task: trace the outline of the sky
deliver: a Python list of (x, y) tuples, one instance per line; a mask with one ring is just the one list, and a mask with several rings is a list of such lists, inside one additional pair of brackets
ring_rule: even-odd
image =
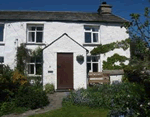
[(70, 11), (87, 12), (97, 12), (98, 6), (99, 8), (100, 3), (104, 1), (113, 6), (112, 10), (113, 12), (113, 14), (120, 16), (128, 20), (130, 20), (130, 16), (128, 16), (132, 13), (138, 13), (143, 14), (144, 12), (144, 8), (146, 7), (150, 7), (150, 0), (1, 0), (0, 5), (0, 10), (28, 10), (45, 11)]

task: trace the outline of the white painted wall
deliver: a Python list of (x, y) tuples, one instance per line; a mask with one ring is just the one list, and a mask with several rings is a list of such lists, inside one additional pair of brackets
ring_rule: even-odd
[[(74, 89), (83, 88), (87, 89), (87, 83), (86, 66), (86, 50), (73, 41), (65, 35), (64, 36), (51, 45), (45, 49), (43, 51), (43, 57), (44, 61), (43, 68), (44, 66), (43, 79), (43, 85), (50, 83), (54, 84), (56, 90), (57, 88), (57, 53), (73, 53), (73, 85)], [(84, 62), (81, 64), (76, 60), (76, 56), (79, 55), (83, 55), (84, 57)], [(53, 71), (53, 73), (48, 73), (48, 71)]]
[[(0, 56), (4, 56), (4, 63), (9, 65), (12, 69), (13, 68), (15, 67), (15, 63), (16, 47), (20, 45), (20, 43), (25, 43), (26, 41), (26, 30), (27, 24), (43, 24), (44, 26), (44, 32), (43, 43), (47, 45), (53, 41), (64, 33), (66, 33), (76, 41), (82, 45), (83, 45), (84, 41), (84, 25), (96, 25), (100, 26), (99, 34), (99, 39), (102, 44), (105, 44), (113, 42), (118, 40), (119, 41), (123, 40), (129, 37), (128, 33), (127, 35), (126, 33), (126, 29), (124, 28), (120, 28), (120, 24), (104, 23), (81, 23), (61, 22), (43, 22), (45, 21), (37, 22), (32, 22), (28, 21), (30, 22), (5, 22), (4, 37), (4, 41), (5, 45), (4, 46), (0, 45)], [(100, 66), (101, 67), (100, 71), (102, 71), (102, 62), (115, 53), (117, 53), (125, 56), (130, 57), (130, 54), (129, 49), (125, 51), (124, 51), (121, 49), (116, 49), (113, 51), (111, 51), (105, 54), (106, 55), (101, 55), (100, 58), (101, 59)], [(48, 54), (50, 55), (50, 58), (46, 58), (49, 60), (54, 61), (56, 60), (56, 55), (52, 54)], [(34, 49), (40, 45), (27, 45), (28, 48), (33, 49)], [(97, 46), (85, 46), (85, 48), (86, 48), (90, 51)], [(53, 65), (51, 69), (53, 69), (55, 70), (54, 66)], [(78, 76), (79, 76), (79, 73), (74, 74)], [(86, 71), (85, 69), (84, 74), (85, 76)], [(18, 39), (18, 42), (16, 42), (16, 39)], [(74, 53), (75, 56), (78, 53)], [(76, 89), (79, 86), (75, 86)], [(45, 65), (46, 68), (43, 69), (48, 69)], [(55, 75), (52, 77), (56, 77)], [(77, 51), (81, 50), (79, 49), (80, 50), (75, 50)], [(51, 57), (54, 56), (54, 58)], [(55, 81), (53, 80), (52, 80), (53, 82)], [(74, 81), (77, 82), (79, 81)]]
[(116, 83), (114, 82), (121, 83), (122, 81), (122, 76), (124, 75), (111, 75), (110, 78), (110, 84), (113, 84), (113, 82)]

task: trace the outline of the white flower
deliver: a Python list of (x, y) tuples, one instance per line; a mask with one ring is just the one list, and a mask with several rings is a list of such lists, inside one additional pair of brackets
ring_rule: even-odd
[(150, 105), (150, 102), (148, 102), (148, 105)]
[(128, 107), (127, 108), (127, 112), (129, 112), (130, 111)]
[(137, 113), (137, 115), (140, 115), (140, 113)]
[(144, 106), (142, 105), (141, 103), (140, 107)]
[(129, 97), (130, 97), (130, 95), (126, 96)]
[(127, 101), (126, 104), (129, 104)]

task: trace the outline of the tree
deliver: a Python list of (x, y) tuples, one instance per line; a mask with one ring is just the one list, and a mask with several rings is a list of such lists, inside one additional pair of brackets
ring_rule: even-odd
[(134, 65), (132, 64), (135, 64), (133, 63), (140, 64), (144, 62), (145, 67), (149, 67), (150, 53), (149, 48), (150, 50), (150, 10), (149, 8), (145, 8), (145, 10), (144, 15), (137, 14), (133, 13), (129, 16), (131, 16), (131, 22), (126, 22), (124, 25), (127, 29), (131, 39), (130, 47), (131, 53), (131, 57), (130, 64)]
[(127, 32), (129, 33), (131, 40), (130, 46), (131, 48), (131, 56), (129, 65), (124, 68), (125, 74), (128, 80), (128, 81), (133, 82), (140, 83), (138, 84), (144, 85), (146, 93), (150, 96), (150, 74), (148, 70), (146, 69), (149, 69), (150, 71), (150, 10), (149, 8), (145, 8), (145, 10), (144, 15), (136, 14), (133, 13), (129, 16), (131, 16), (131, 22), (128, 22), (123, 25), (129, 30)]
[(129, 33), (131, 38), (134, 39), (139, 39), (137, 38), (144, 40), (149, 46), (150, 36), (150, 8), (146, 7), (145, 10), (144, 14), (143, 15), (137, 14), (134, 13), (130, 14), (131, 18), (131, 22), (126, 22), (124, 26), (128, 29), (128, 33)]

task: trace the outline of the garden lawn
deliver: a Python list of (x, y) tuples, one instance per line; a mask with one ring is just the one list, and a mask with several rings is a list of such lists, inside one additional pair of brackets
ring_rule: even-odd
[(50, 111), (46, 113), (42, 114), (39, 114), (31, 116), (29, 117), (107, 117), (108, 110), (106, 109), (90, 108), (86, 106), (78, 106), (70, 104), (71, 105), (65, 105), (61, 108), (56, 110)]

